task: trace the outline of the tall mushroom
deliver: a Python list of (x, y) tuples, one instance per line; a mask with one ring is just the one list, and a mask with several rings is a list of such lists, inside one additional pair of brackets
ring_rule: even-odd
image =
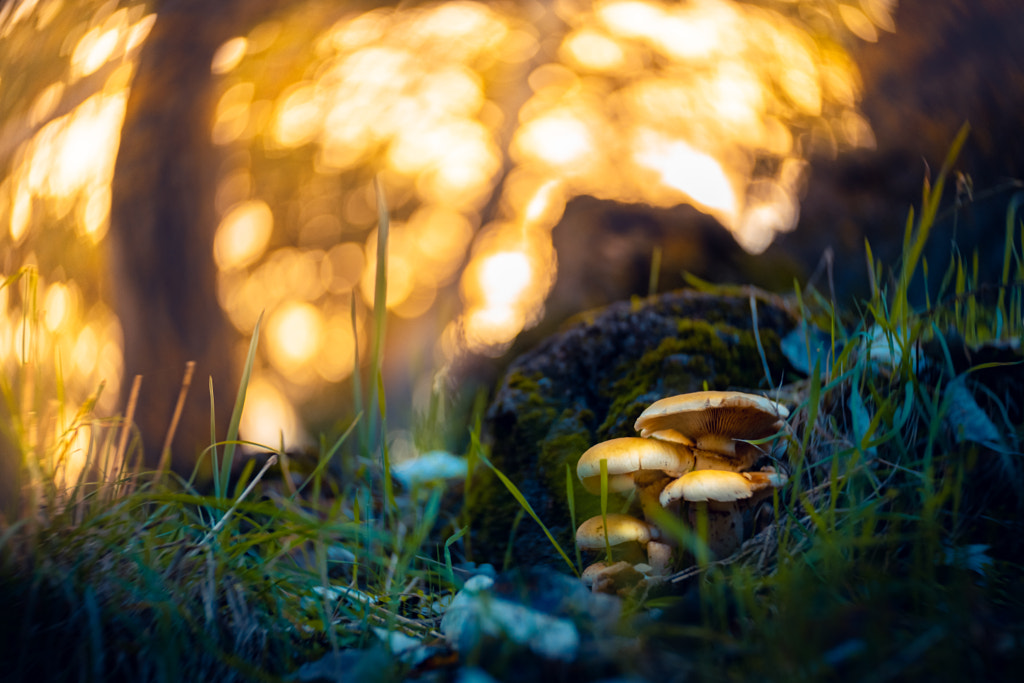
[(730, 391), (702, 391), (659, 399), (643, 411), (635, 423), (635, 428), (643, 437), (668, 438), (672, 442), (687, 440), (692, 442), (694, 454), (712, 453), (722, 457), (733, 463), (728, 469), (739, 471), (751, 467), (761, 452), (753, 445), (745, 442), (771, 436), (783, 428), (789, 413), (784, 406), (759, 395)]

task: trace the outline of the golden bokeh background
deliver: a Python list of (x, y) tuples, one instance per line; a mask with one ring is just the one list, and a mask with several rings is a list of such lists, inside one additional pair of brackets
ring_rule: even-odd
[[(218, 99), (208, 135), (219, 152), (213, 255), (218, 271), (216, 298), (241, 338), (250, 335), (261, 311), (265, 311), (265, 334), (243, 424), (244, 437), (276, 443), (300, 438), (302, 401), (353, 374), (356, 352), (365, 359), (374, 294), (378, 211), (373, 179), (380, 178), (391, 216), (386, 307), (398, 319), (431, 318), (441, 331), (436, 338), (412, 340), (439, 368), (464, 352), (498, 354), (539, 319), (558, 270), (551, 235), (571, 198), (581, 196), (662, 207), (688, 203), (713, 216), (751, 253), (766, 249), (775, 234), (794, 228), (809, 156), (874, 145), (871, 127), (858, 110), (860, 79), (845, 47), (850, 39), (877, 41), (879, 30), (892, 31), (895, 0), (690, 0), (566, 0), (515, 2), (432, 2), (356, 11), (339, 2), (309, 1), (289, 4), (268, 21), (223, 43), (210, 64)], [(105, 272), (104, 246), (111, 204), (111, 182), (134, 69), (158, 14), (153, 3), (21, 0), (0, 9), (0, 273), (5, 279), (30, 266), (34, 274), (0, 288), (0, 369), (12, 377), (25, 362), (57, 368), (69, 402), (79, 403), (105, 381), (97, 410), (113, 412), (122, 380), (122, 330), (110, 304), (112, 283)]]

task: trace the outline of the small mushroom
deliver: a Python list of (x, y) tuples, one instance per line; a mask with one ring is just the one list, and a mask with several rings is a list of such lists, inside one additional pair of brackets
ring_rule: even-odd
[(610, 565), (603, 562), (597, 562), (585, 568), (580, 577), (583, 583), (591, 588), (592, 592), (614, 594), (622, 592), (627, 592), (648, 578), (635, 566), (623, 560)]
[(645, 547), (653, 575), (663, 575), (667, 570), (671, 556), (671, 547), (660, 541), (661, 533), (657, 527), (629, 515), (613, 513), (602, 516), (595, 516), (582, 523), (576, 532), (576, 543), (580, 548), (594, 550), (605, 548), (606, 543), (605, 530), (605, 519), (607, 523), (607, 545), (612, 546), (630, 542), (635, 542)]
[(756, 447), (743, 442), (772, 436), (782, 428), (789, 413), (784, 406), (759, 395), (730, 391), (703, 391), (663, 398), (648, 406), (635, 422), (635, 429), (644, 437), (670, 437), (674, 440), (681, 438), (692, 440), (695, 453), (709, 452), (732, 460), (736, 465), (729, 469), (740, 470), (751, 467), (760, 453)]
[(578, 547), (586, 549), (601, 549), (605, 547), (606, 541), (605, 520), (607, 523), (607, 544), (613, 546), (632, 541), (645, 545), (653, 538), (660, 538), (660, 532), (650, 524), (629, 515), (614, 513), (610, 513), (604, 516), (599, 515), (591, 518), (582, 523), (576, 532), (576, 540)]
[(658, 498), (663, 507), (667, 507), (678, 501), (686, 501), (691, 503), (689, 514), (691, 523), (696, 529), (701, 508), (705, 510), (708, 518), (708, 547), (716, 557), (722, 558), (732, 554), (740, 545), (744, 537), (743, 520), (739, 503), (752, 504), (770, 494), (772, 490), (785, 484), (787, 477), (783, 474), (771, 471), (759, 472), (735, 472), (708, 470), (699, 470), (684, 475), (665, 486)]

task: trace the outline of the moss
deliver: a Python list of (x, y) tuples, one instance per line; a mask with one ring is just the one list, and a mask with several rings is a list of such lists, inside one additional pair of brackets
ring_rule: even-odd
[[(567, 409), (553, 426), (548, 436), (540, 445), (540, 457), (538, 461), (539, 475), (545, 480), (552, 491), (565, 491), (565, 469), (568, 464), (573, 478), (575, 480), (575, 468), (580, 456), (595, 443), (592, 434), (586, 426), (583, 413)], [(592, 422), (594, 413), (586, 411)]]
[(546, 402), (542, 394), (542, 387), (543, 377), (540, 372), (528, 373), (513, 371), (508, 376), (506, 383), (507, 391), (519, 397), (526, 406), (542, 407)]
[[(725, 324), (714, 324), (703, 320), (681, 319), (677, 326), (678, 336), (665, 338), (653, 349), (645, 354), (635, 363), (619, 365), (610, 375), (619, 378), (602, 391), (610, 400), (608, 415), (596, 432), (600, 440), (632, 434), (632, 424), (650, 402), (652, 392), (660, 396), (702, 390), (705, 381), (711, 389), (753, 388), (762, 385), (764, 374), (754, 331)], [(764, 329), (759, 332), (770, 368), (783, 366), (779, 336), (774, 330)]]
[[(575, 464), (582, 453), (592, 445), (591, 426), (597, 421), (594, 412), (581, 405), (561, 409), (559, 400), (547, 395), (544, 378), (537, 373), (513, 372), (507, 377), (502, 409), (492, 417), (496, 447), (494, 466), (508, 475), (567, 552), (573, 548), (574, 529), (568, 524), (569, 516), (565, 492), (565, 466), (569, 464), (575, 488)], [(486, 559), (495, 560), (495, 550), (504, 555), (512, 522), (521, 511), (519, 504), (491, 470), (477, 472), (467, 505), (473, 528), (474, 543), (485, 549)], [(514, 557), (517, 562), (529, 557), (531, 563), (555, 557), (548, 542), (534, 534), (520, 533), (516, 543)], [(521, 523), (528, 527), (534, 524), (530, 519)]]

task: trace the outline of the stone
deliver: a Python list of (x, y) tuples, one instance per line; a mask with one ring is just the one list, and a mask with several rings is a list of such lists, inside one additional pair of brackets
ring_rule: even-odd
[[(579, 316), (569, 326), (511, 362), (487, 412), (484, 435), (493, 465), (514, 483), (569, 557), (575, 557), (573, 535), (578, 522), (600, 512), (598, 497), (584, 491), (574, 472), (579, 455), (596, 442), (623, 436), (634, 436), (633, 423), (645, 407), (660, 397), (704, 389), (732, 389), (763, 393), (794, 375), (781, 351), (781, 340), (797, 325), (794, 307), (791, 301), (753, 288), (736, 287), (716, 293), (682, 290), (653, 297), (616, 303), (598, 311)], [(547, 564), (568, 568), (546, 536), (492, 472), (477, 470), (468, 502), (471, 524), (472, 560), (501, 564), (507, 557), (512, 566)], [(767, 378), (752, 323), (751, 298), (757, 302), (758, 333), (771, 378)], [(567, 497), (567, 474), (575, 504), (575, 521), (570, 513)]]

